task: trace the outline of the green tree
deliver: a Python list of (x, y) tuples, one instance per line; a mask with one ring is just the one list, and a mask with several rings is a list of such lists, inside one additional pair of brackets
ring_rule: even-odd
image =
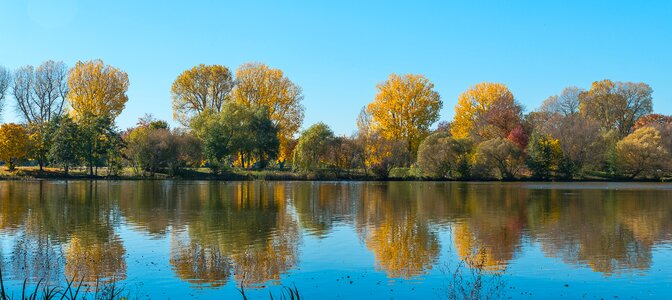
[[(191, 126), (198, 138), (202, 140), (204, 153), (207, 158), (217, 165), (230, 164), (234, 161), (239, 159), (242, 167), (249, 167), (254, 161), (259, 162), (260, 166), (264, 167), (267, 161), (274, 158), (278, 155), (279, 139), (277, 132), (278, 128), (270, 118), (268, 111), (264, 106), (251, 108), (237, 103), (227, 103), (219, 113), (212, 110), (206, 110), (192, 120)], [(237, 158), (231, 157), (237, 154)]]
[[(78, 123), (83, 150), (82, 151), (83, 158), (87, 165), (89, 172), (89, 176), (93, 176), (97, 174), (97, 170), (99, 166), (107, 165), (109, 174), (109, 167), (115, 167), (118, 161), (120, 152), (123, 145), (121, 141), (121, 136), (114, 124), (110, 116), (98, 116), (90, 113), (86, 113), (79, 116)], [(94, 167), (96, 172), (94, 174)]]
[(526, 164), (532, 172), (534, 177), (542, 179), (548, 179), (557, 171), (562, 157), (562, 153), (559, 141), (547, 134), (542, 134), (534, 132), (532, 135), (528, 144)]
[(303, 132), (299, 138), (293, 154), (293, 167), (295, 170), (308, 171), (314, 170), (323, 166), (328, 163), (328, 155), (335, 137), (333, 131), (325, 124), (320, 122), (311, 126)]
[(279, 154), (280, 141), (278, 137), (278, 128), (273, 122), (271, 118), (267, 107), (263, 106), (255, 110), (249, 117), (250, 119), (248, 133), (250, 137), (248, 143), (242, 142), (241, 145), (248, 145), (250, 148), (247, 157), (252, 157), (258, 162), (260, 168), (265, 168), (268, 164), (268, 162), (277, 158)]
[[(226, 113), (218, 113), (210, 109), (206, 109), (191, 120), (191, 127), (194, 131), (195, 135), (201, 140), (203, 147), (203, 153), (206, 159), (210, 161), (211, 167), (216, 173), (222, 164), (226, 164), (225, 159), (235, 152), (233, 145), (234, 143), (234, 138), (237, 128), (234, 128), (230, 122), (224, 117)], [(229, 108), (225, 106), (224, 111), (227, 112)]]
[(54, 118), (50, 122), (50, 132), (53, 132), (50, 136), (48, 157), (51, 162), (57, 165), (61, 165), (64, 170), (65, 176), (69, 176), (69, 167), (79, 165), (82, 152), (81, 134), (78, 125), (67, 115)]

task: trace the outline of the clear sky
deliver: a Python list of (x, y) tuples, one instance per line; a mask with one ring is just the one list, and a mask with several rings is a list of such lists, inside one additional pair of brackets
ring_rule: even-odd
[[(304, 89), (305, 127), (322, 120), (340, 135), (354, 132), (356, 117), (362, 107), (374, 98), (376, 84), (386, 79), (390, 73), (422, 73), (433, 82), (444, 103), (441, 120), (450, 120), (459, 94), (473, 84), (484, 81), (505, 82), (528, 111), (537, 108), (544, 99), (570, 85), (588, 88), (593, 81), (604, 79), (645, 82), (654, 89), (654, 111), (672, 115), (672, 1), (514, 1), (267, 1), (156, 1), (0, 0), (0, 64), (12, 69), (28, 64), (37, 65), (46, 59), (61, 60), (71, 67), (78, 60), (100, 59), (127, 72), (130, 80), (129, 101), (117, 121), (122, 129), (132, 126), (145, 112), (172, 122), (170, 87), (178, 73), (197, 64), (222, 64), (234, 70), (242, 63), (255, 60), (283, 70), (290, 79)], [(12, 97), (8, 97), (3, 121), (17, 121)]]

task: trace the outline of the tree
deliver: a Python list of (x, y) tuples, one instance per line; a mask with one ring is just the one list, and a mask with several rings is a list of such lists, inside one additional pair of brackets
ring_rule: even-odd
[(350, 137), (340, 136), (333, 139), (330, 155), (331, 164), (339, 171), (346, 170), (349, 176), (351, 169), (358, 167), (363, 165), (363, 149), (358, 142), (357, 137)]
[[(224, 163), (224, 159), (235, 152), (233, 145), (233, 138), (237, 128), (232, 128), (231, 124), (222, 116), (226, 115), (222, 112), (218, 113), (207, 108), (200, 114), (191, 119), (190, 126), (194, 131), (195, 135), (201, 140), (203, 147), (203, 152), (206, 159), (210, 160), (211, 166), (216, 173), (220, 165)], [(226, 112), (227, 108), (223, 110)]]
[(633, 132), (639, 129), (647, 126), (651, 126), (655, 127), (664, 126), (672, 123), (672, 116), (670, 116), (659, 114), (649, 114), (644, 116), (643, 116), (638, 119), (633, 126), (632, 130)]
[(580, 111), (583, 115), (594, 119), (600, 123), (602, 127), (608, 130), (615, 129), (621, 138), (631, 133), (634, 124), (639, 118), (652, 112), (652, 90), (650, 86), (644, 83), (620, 82), (615, 82), (610, 80), (594, 81), (589, 91), (581, 93), (579, 97), (580, 101)]
[(36, 68), (32, 66), (26, 66), (18, 69), (15, 73), (15, 77), (13, 93), (17, 103), (17, 108), (21, 112), (21, 116), (28, 124), (46, 124), (53, 117), (58, 117), (63, 113), (68, 92), (67, 79), (68, 70), (63, 62), (57, 62), (49, 60), (44, 62)]
[(558, 169), (562, 156), (562, 151), (558, 140), (547, 134), (543, 134), (535, 132), (531, 137), (528, 146), (526, 163), (532, 172), (534, 177), (541, 179), (549, 179)]
[(0, 114), (3, 110), (4, 106), (4, 101), (6, 94), (6, 93), (10, 86), (11, 78), (11, 72), (4, 67), (0, 65)]
[(559, 141), (563, 156), (559, 170), (566, 178), (571, 178), (579, 174), (587, 168), (600, 166), (605, 161), (608, 148), (604, 135), (599, 123), (590, 118), (587, 118), (579, 114), (568, 115), (554, 114), (545, 119), (547, 120), (537, 128), (538, 131), (548, 134)]
[(72, 113), (75, 121), (79, 122), (84, 116), (108, 118), (112, 121), (122, 112), (128, 99), (126, 94), (129, 84), (127, 73), (106, 64), (101, 60), (94, 60), (85, 62), (78, 61), (75, 66), (69, 72), (67, 83), (69, 88), (68, 99), (72, 108)]
[(50, 130), (52, 133), (50, 136), (48, 156), (49, 160), (54, 164), (63, 166), (65, 176), (69, 176), (69, 168), (78, 164), (82, 155), (82, 144), (80, 138), (80, 131), (78, 125), (67, 115), (65, 116), (55, 117), (50, 122)]
[(265, 106), (253, 111), (249, 117), (250, 119), (248, 132), (249, 138), (247, 143), (242, 142), (243, 145), (247, 145), (248, 154), (247, 155), (248, 158), (255, 158), (258, 163), (260, 168), (265, 168), (267, 165), (269, 160), (273, 160), (278, 157), (279, 152), (280, 142), (278, 136), (278, 128), (270, 118), (267, 108)]
[(200, 140), (192, 133), (186, 130), (182, 130), (178, 128), (173, 131), (177, 144), (178, 148), (178, 158), (176, 162), (175, 169), (176, 167), (175, 173), (182, 167), (199, 167), (202, 161), (202, 156), (203, 148)]
[(505, 84), (484, 82), (476, 85), (461, 94), (458, 99), (458, 103), (455, 108), (455, 116), (451, 126), (451, 132), (454, 138), (465, 138), (469, 137), (479, 140), (486, 140), (498, 137), (507, 137), (513, 129), (520, 125), (522, 116), (522, 107), (518, 104), (513, 95)]
[(473, 144), (470, 139), (456, 139), (451, 136), (449, 132), (443, 131), (439, 131), (428, 136), (420, 145), (418, 152), (417, 165), (420, 171), (426, 176), (437, 178), (455, 179), (456, 178), (466, 178), (470, 176), (470, 163)]
[(125, 151), (127, 160), (130, 160), (138, 174), (140, 170), (149, 172), (152, 177), (160, 169), (169, 169), (170, 173), (174, 169), (170, 167), (175, 164), (178, 158), (178, 146), (174, 136), (168, 127), (166, 121), (159, 121), (148, 119), (141, 119), (139, 126), (133, 129), (124, 136), (126, 147)]
[(26, 123), (32, 142), (30, 157), (37, 159), (41, 172), (45, 164), (49, 147), (48, 143), (50, 138), (47, 131), (48, 124), (52, 117), (58, 117), (63, 113), (68, 92), (67, 81), (67, 68), (63, 62), (57, 62), (49, 60), (44, 62), (36, 68), (30, 65), (17, 69), (14, 76), (13, 93), (16, 103), (17, 109)]
[(274, 159), (278, 152), (278, 130), (271, 120), (267, 109), (263, 107), (252, 109), (236, 103), (226, 103), (220, 113), (207, 109), (199, 115), (192, 119), (191, 126), (198, 138), (202, 140), (206, 158), (217, 164), (225, 163), (225, 159), (230, 158), (229, 163), (238, 159), (232, 159), (231, 155), (237, 155), (242, 167), (250, 166), (256, 160), (263, 168), (268, 159)]
[(387, 178), (393, 168), (408, 165), (411, 160), (411, 156), (407, 147), (408, 143), (404, 140), (392, 139), (385, 138), (385, 135), (373, 130), (368, 137), (367, 146), (364, 150), (366, 159), (365, 162), (367, 169), (372, 171), (374, 175), (380, 178)]
[(379, 132), (386, 139), (399, 141), (404, 140), (407, 144), (407, 151), (413, 155), (417, 152), (419, 144), (429, 133), (429, 127), (438, 120), (440, 110), (443, 104), (438, 93), (434, 89), (434, 84), (422, 75), (407, 74), (401, 76), (392, 73), (386, 81), (377, 85), (377, 93), (373, 101), (367, 107), (367, 112), (370, 116), (372, 129)]
[(549, 113), (554, 114), (559, 114), (563, 116), (567, 116), (572, 115), (579, 113), (580, 104), (579, 95), (585, 91), (577, 87), (571, 86), (564, 89), (563, 90), (560, 95), (550, 97), (544, 101), (541, 107), (540, 111)]
[(326, 164), (327, 164), (332, 144), (335, 138), (332, 130), (325, 124), (321, 122), (313, 125), (304, 131), (302, 133), (295, 148), (292, 161), (295, 170), (308, 171), (314, 170)]
[(5, 162), (9, 171), (13, 171), (17, 162), (27, 156), (28, 148), (28, 135), (26, 129), (20, 125), (12, 123), (6, 123), (1, 125), (0, 126), (0, 160)]
[(236, 85), (232, 91), (232, 97), (235, 102), (255, 110), (263, 106), (267, 108), (270, 118), (277, 128), (280, 144), (279, 159), (283, 161), (293, 154), (289, 151), (289, 145), (301, 126), (304, 116), (304, 108), (301, 103), (303, 96), (301, 88), (289, 80), (280, 69), (273, 69), (263, 64), (255, 63), (247, 63), (240, 66), (236, 71)]
[(642, 175), (650, 175), (656, 177), (660, 176), (659, 171), (666, 167), (664, 163), (669, 163), (670, 158), (668, 153), (661, 144), (661, 136), (659, 131), (652, 127), (643, 127), (629, 135), (617, 143), (616, 150), (618, 159), (617, 166), (622, 173), (628, 175), (632, 178)]
[(477, 158), (482, 161), (489, 170), (498, 170), (498, 176), (503, 179), (510, 179), (514, 178), (522, 166), (524, 161), (521, 149), (513, 142), (508, 139), (502, 138), (494, 138), (480, 143), (477, 148)]
[[(79, 127), (80, 138), (82, 145), (82, 153), (84, 160), (87, 164), (89, 171), (89, 176), (93, 176), (97, 174), (97, 167), (106, 163), (109, 167), (115, 157), (121, 153), (122, 142), (121, 144), (121, 137), (110, 116), (97, 116), (89, 112), (79, 115), (80, 120), (76, 123)], [(96, 169), (96, 173), (94, 173), (94, 166)]]
[(229, 100), (231, 90), (234, 85), (232, 73), (227, 67), (220, 65), (207, 65), (201, 64), (181, 73), (173, 83), (171, 89), (173, 113), (174, 118), (180, 122), (183, 126), (188, 126), (191, 118), (207, 109), (211, 109), (217, 112), (221, 111), (224, 104)]
[(520, 126), (516, 127), (511, 131), (507, 137), (507, 139), (511, 141), (515, 144), (521, 149), (525, 149), (527, 147), (529, 140), (529, 134), (528, 134), (523, 126)]

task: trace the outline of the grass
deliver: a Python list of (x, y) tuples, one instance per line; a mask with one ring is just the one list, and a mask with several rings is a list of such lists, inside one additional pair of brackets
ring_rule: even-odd
[[(116, 281), (112, 281), (107, 283), (102, 284), (98, 280), (93, 288), (83, 284), (83, 278), (76, 283), (75, 278), (67, 279), (64, 286), (55, 286), (46, 284), (41, 278), (34, 287), (28, 286), (28, 279), (24, 279), (21, 290), (21, 294), (20, 298), (13, 294), (6, 291), (2, 270), (0, 268), (0, 300), (86, 300), (88, 295), (95, 300), (114, 300), (129, 299), (128, 295), (122, 295), (124, 290), (117, 285)], [(85, 287), (84, 291), (81, 287)]]
[[(294, 283), (293, 287), (286, 286), (282, 286), (279, 294), (275, 295), (278, 297), (275, 297), (269, 289), (269, 299), (272, 300), (278, 299), (279, 300), (302, 300), (298, 289)], [(247, 300), (248, 298), (245, 291), (244, 286), (241, 285), (238, 289), (239, 293), (240, 293), (243, 300)]]
[[(30, 287), (28, 283), (28, 279), (24, 279), (19, 297), (13, 293), (8, 293), (6, 289), (2, 270), (0, 267), (0, 300), (84, 300), (88, 299), (99, 300), (122, 300), (130, 298), (129, 294), (113, 280), (109, 282), (102, 283), (98, 280), (94, 286), (88, 286), (83, 283), (83, 278), (77, 282), (73, 279), (66, 279), (64, 286), (47, 285), (41, 278), (34, 287)], [(301, 294), (295, 284), (291, 287), (287, 286), (282, 286), (280, 292), (275, 295), (269, 290), (269, 299), (274, 300), (302, 300)], [(242, 299), (247, 300), (248, 298), (244, 287), (242, 285), (238, 290)]]

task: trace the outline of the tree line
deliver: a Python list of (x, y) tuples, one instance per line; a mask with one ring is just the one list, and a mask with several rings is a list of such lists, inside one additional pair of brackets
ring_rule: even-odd
[(76, 63), (68, 69), (63, 62), (47, 61), (36, 67), (26, 66), (10, 71), (0, 66), (0, 102), (12, 96), (21, 124), (8, 123), (0, 125), (0, 158), (11, 171), (19, 164), (36, 164), (41, 172), (46, 166), (62, 168), (66, 177), (72, 167), (86, 167), (89, 176), (99, 175), (98, 168), (104, 167), (105, 175), (119, 175), (126, 166), (138, 175), (151, 176), (157, 173), (176, 174), (206, 166), (216, 174), (238, 169), (280, 169), (304, 174), (329, 172), (342, 177), (389, 177), (396, 168), (404, 176), (438, 179), (491, 179), (508, 180), (526, 178), (544, 179), (621, 178), (660, 178), (669, 176), (672, 171), (672, 117), (653, 113), (652, 90), (648, 84), (605, 80), (594, 82), (588, 90), (571, 86), (545, 100), (539, 109), (526, 113), (507, 86), (500, 83), (485, 82), (474, 85), (459, 96), (453, 120), (437, 123), (443, 102), (433, 83), (421, 74), (392, 75), (377, 85), (375, 98), (360, 111), (355, 134), (338, 137), (325, 123), (317, 123), (300, 132), (304, 116), (302, 89), (279, 70), (260, 63), (245, 63), (233, 71), (222, 65), (198, 65), (179, 74), (171, 86), (173, 117), (182, 126), (171, 129), (166, 121), (153, 119), (150, 114), (140, 118), (136, 126), (122, 131), (116, 127), (115, 120), (125, 107), (129, 82), (126, 72), (97, 60)]

